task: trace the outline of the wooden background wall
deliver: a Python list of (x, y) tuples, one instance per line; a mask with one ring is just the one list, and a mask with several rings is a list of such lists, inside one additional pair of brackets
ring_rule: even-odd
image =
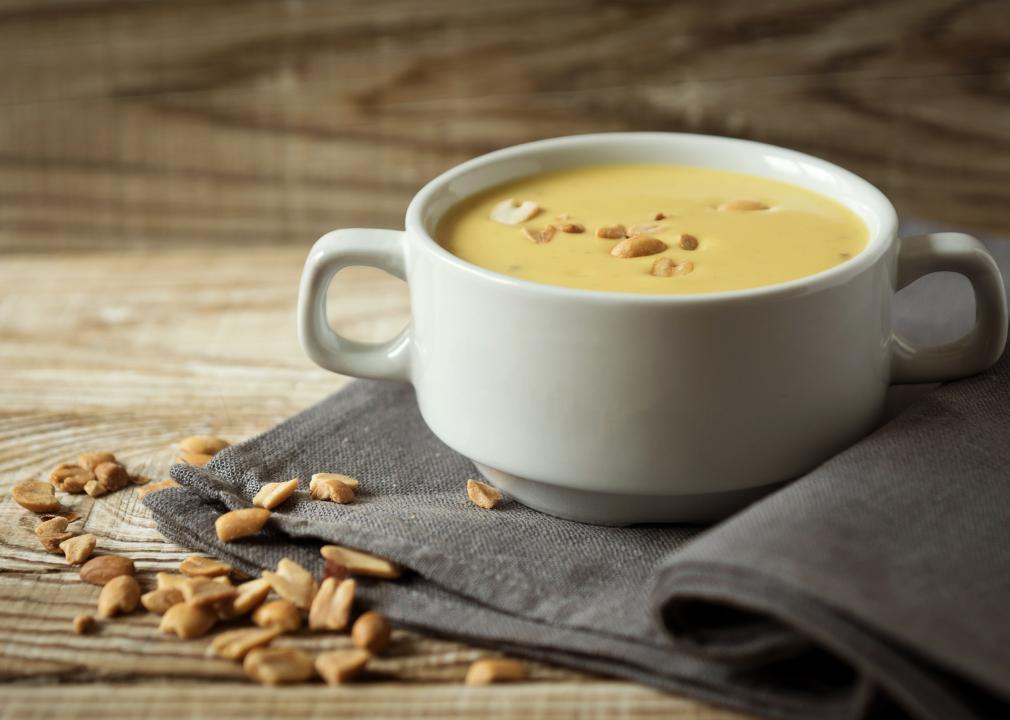
[(900, 211), (962, 227), (1010, 232), (1010, 3), (1005, 0), (628, 0), (620, 2), (573, 0), (332, 0), (174, 0), (0, 0), (0, 253), (205, 244), (307, 244), (331, 227), (357, 225), (399, 226), (406, 201), (424, 181), (470, 155), (535, 138), (603, 130), (683, 130), (754, 138), (818, 154), (863, 174), (892, 197)]

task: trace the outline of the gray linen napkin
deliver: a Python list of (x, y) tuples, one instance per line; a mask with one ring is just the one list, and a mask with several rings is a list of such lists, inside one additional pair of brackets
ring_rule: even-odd
[[(865, 440), (785, 489), (704, 533), (686, 526), (596, 527), (553, 518), (508, 501), (489, 513), (470, 504), (463, 490), (466, 478), (478, 476), (470, 463), (440, 443), (423, 424), (409, 386), (360, 381), (265, 433), (221, 453), (204, 469), (175, 465), (171, 475), (183, 485), (145, 498), (165, 536), (257, 572), (288, 556), (320, 574), (322, 540), (361, 548), (400, 562), (412, 571), (396, 582), (364, 581), (360, 586), (361, 605), (379, 608), (399, 624), (596, 672), (617, 675), (763, 715), (784, 718), (914, 717), (944, 719), (1010, 715), (1010, 399), (1010, 360), (1004, 358), (997, 370), (931, 393)], [(218, 543), (212, 523), (221, 511), (247, 506), (262, 483), (302, 477), (301, 491), (276, 511), (265, 533), (231, 544)], [(308, 500), (306, 479), (318, 471), (340, 471), (362, 480), (357, 502), (344, 506)]]

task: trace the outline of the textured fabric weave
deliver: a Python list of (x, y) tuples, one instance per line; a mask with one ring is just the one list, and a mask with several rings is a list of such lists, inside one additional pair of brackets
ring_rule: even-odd
[[(360, 381), (264, 434), (220, 453), (205, 469), (176, 465), (171, 474), (182, 486), (146, 496), (164, 535), (255, 573), (287, 556), (321, 574), (320, 543), (334, 541), (394, 559), (412, 571), (396, 582), (364, 581), (359, 585), (362, 604), (380, 609), (400, 624), (604, 674), (620, 676), (775, 718), (909, 717), (939, 719), (1010, 716), (1010, 364), (1006, 357), (996, 369), (979, 377), (947, 385), (919, 400), (883, 428), (805, 477), (708, 531), (682, 526), (596, 527), (548, 517), (508, 500), (491, 512), (476, 507), (465, 498), (465, 480), (478, 475), (470, 462), (441, 444), (424, 425), (409, 386)], [(300, 492), (276, 510), (265, 532), (237, 543), (218, 543), (212, 522), (224, 510), (245, 507), (263, 483), (302, 477)], [(308, 477), (319, 471), (341, 471), (362, 481), (358, 499), (350, 506), (312, 501), (307, 492)], [(967, 308), (945, 321), (949, 327), (964, 323)]]

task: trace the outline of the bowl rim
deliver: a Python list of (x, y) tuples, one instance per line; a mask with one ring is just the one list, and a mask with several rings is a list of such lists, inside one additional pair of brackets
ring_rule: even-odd
[[(689, 133), (659, 132), (608, 132), (556, 137), (510, 146), (475, 157), (447, 170), (424, 185), (409, 203), (405, 218), (406, 233), (415, 240), (415, 246), (458, 270), (490, 282), (501, 288), (553, 297), (603, 303), (664, 304), (688, 304), (730, 302), (804, 295), (848, 282), (875, 264), (895, 241), (898, 227), (897, 214), (892, 204), (880, 190), (865, 179), (842, 167), (812, 155), (766, 143), (729, 137)], [(655, 143), (671, 144), (706, 143), (739, 152), (745, 152), (776, 156), (794, 162), (802, 162), (840, 179), (854, 190), (877, 216), (879, 223), (863, 250), (845, 262), (813, 274), (779, 283), (735, 290), (689, 294), (639, 293), (566, 287), (517, 278), (474, 264), (449, 252), (434, 239), (425, 226), (427, 211), (435, 199), (450, 186), (474, 171), (502, 161), (530, 157), (561, 148), (590, 148), (621, 143), (632, 144)], [(843, 204), (852, 211), (857, 212), (841, 198), (819, 190), (811, 190)], [(746, 171), (727, 166), (718, 169), (751, 174)], [(773, 177), (777, 181), (790, 182), (787, 178)]]

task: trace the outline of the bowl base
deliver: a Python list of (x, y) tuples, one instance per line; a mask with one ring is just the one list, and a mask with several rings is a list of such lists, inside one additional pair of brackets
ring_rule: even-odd
[(475, 462), (477, 468), (487, 481), (505, 492), (519, 502), (533, 509), (568, 520), (591, 524), (618, 526), (646, 523), (676, 523), (709, 524), (725, 518), (749, 504), (786, 484), (781, 482), (736, 490), (697, 494), (665, 495), (643, 495), (599, 492), (575, 489), (517, 477)]

